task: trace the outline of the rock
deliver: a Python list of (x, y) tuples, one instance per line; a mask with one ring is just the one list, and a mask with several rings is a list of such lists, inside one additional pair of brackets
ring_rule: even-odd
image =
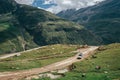
[(17, 57), (21, 56), (21, 53), (19, 53), (15, 55)]
[(82, 77), (86, 77), (86, 74), (84, 73), (80, 76)]
[(106, 74), (109, 72), (105, 71), (103, 72)]
[(102, 68), (100, 66), (96, 66), (95, 68), (96, 70), (100, 70)]

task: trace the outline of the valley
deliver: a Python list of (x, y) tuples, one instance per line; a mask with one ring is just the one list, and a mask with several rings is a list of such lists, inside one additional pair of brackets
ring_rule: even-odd
[[(101, 43), (101, 39), (95, 35), (91, 32), (84, 28), (85, 27), (78, 24), (61, 18), (47, 11), (33, 7), (28, 5), (18, 4), (13, 0), (5, 0), (7, 1), (1, 0), (0, 3), (0, 30), (0, 44), (1, 42), (0, 49), (0, 54), (5, 54), (18, 52), (34, 48), (47, 45), (56, 44), (85, 44), (94, 45), (98, 45)], [(8, 5), (10, 6), (5, 6)], [(21, 14), (22, 12), (22, 16)]]
[[(55, 64), (48, 65), (49, 66), (41, 67), (41, 68), (36, 68), (35, 69), (34, 68), (29, 70), (25, 70), (25, 71), (19, 71), (17, 72), (15, 71), (15, 72), (3, 72), (3, 73), (0, 73), (0, 79), (3, 79), (3, 80), (8, 80), (8, 79), (20, 79), (20, 78), (23, 78), (27, 76), (33, 75), (33, 74), (39, 74), (39, 73), (48, 72), (48, 71), (57, 70), (57, 69), (61, 69), (66, 67), (72, 64), (73, 63), (78, 61), (80, 61), (88, 57), (88, 55), (90, 55), (89, 53), (93, 52), (94, 50), (96, 50), (98, 47), (95, 47), (94, 46), (93, 47), (91, 46), (92, 47), (86, 48), (86, 49), (83, 48), (83, 49), (81, 49), (77, 52), (79, 54), (79, 51), (82, 52), (84, 55), (83, 59), (77, 60), (77, 56), (79, 56), (76, 54), (76, 55), (74, 54), (76, 56), (71, 57), (65, 60), (58, 62), (57, 63), (51, 62)], [(0, 64), (4, 63), (5, 60), (5, 63), (9, 64), (7, 62), (12, 61), (12, 60), (9, 60), (9, 59), (12, 59), (15, 60), (14, 64), (16, 62), (19, 61), (19, 57), (17, 57), (18, 60), (15, 60), (14, 56), (13, 58), (12, 57), (7, 59), (8, 61), (6, 61), (6, 59), (0, 61), (2, 61), (2, 63), (0, 62)], [(58, 58), (56, 56), (51, 60), (54, 61), (56, 57), (58, 61), (59, 61), (59, 58), (60, 56), (58, 56)], [(49, 61), (49, 63), (48, 64), (50, 64), (50, 59), (48, 58), (48, 59), (45, 59), (46, 61)], [(37, 59), (43, 63), (43, 62), (46, 63), (43, 61), (44, 59), (43, 60)], [(29, 53), (23, 53), (23, 56), (24, 54), (29, 54)], [(12, 64), (12, 67), (16, 67)], [(20, 70), (21, 67), (19, 66), (19, 69), (18, 70)], [(60, 60), (65, 59), (63, 58)], [(22, 65), (23, 63), (19, 64)], [(20, 59), (20, 60), (23, 60), (23, 59)], [(35, 61), (35, 62), (38, 62), (38, 61)], [(5, 71), (8, 69), (5, 69)], [(21, 63), (22, 61), (20, 61)], [(24, 65), (24, 67), (26, 66)], [(65, 57), (65, 54), (64, 57)], [(10, 62), (13, 63), (13, 62)], [(7, 66), (7, 65), (4, 65)], [(20, 57), (22, 56), (22, 55)], [(28, 67), (28, 65), (27, 66)], [(55, 52), (55, 51), (54, 51)], [(72, 53), (71, 54), (72, 54)], [(49, 54), (50, 55), (50, 54)], [(69, 54), (68, 55), (69, 55)], [(53, 56), (53, 55), (52, 55)], [(27, 56), (28, 57), (28, 56)], [(48, 57), (49, 57), (49, 56)], [(27, 58), (28, 59), (28, 58)], [(35, 59), (36, 60), (36, 59)], [(33, 64), (32, 64), (33, 65)], [(47, 65), (47, 64), (46, 65)], [(9, 67), (10, 67), (10, 66)], [(39, 66), (40, 67), (40, 66)], [(30, 67), (29, 67), (30, 68)], [(14, 68), (13, 68), (14, 69)], [(16, 69), (16, 68), (15, 68)], [(8, 70), (9, 70), (9, 69)], [(13, 70), (12, 71), (13, 71)]]
[[(77, 2), (77, 0), (61, 0), (61, 3), (57, 0), (4, 0), (0, 0), (0, 80), (120, 80), (120, 0), (98, 0), (98, 2), (86, 0), (82, 0)], [(56, 14), (48, 11), (53, 10), (53, 12), (62, 11)]]

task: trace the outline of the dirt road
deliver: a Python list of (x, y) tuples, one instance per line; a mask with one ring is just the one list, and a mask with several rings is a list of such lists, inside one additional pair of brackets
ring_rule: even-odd
[(9, 54), (3, 55), (0, 56), (0, 59), (3, 59), (8, 58), (13, 56), (18, 55), (22, 53), (31, 51), (39, 49), (44, 47), (46, 46), (41, 46), (43, 47), (34, 48), (29, 50), (18, 52)]
[(78, 60), (77, 57), (79, 53), (76, 55), (72, 57), (62, 61), (54, 63), (50, 65), (44, 67), (31, 69), (32, 70), (26, 70), (14, 72), (6, 72), (0, 73), (0, 80), (18, 80), (22, 78), (24, 78), (28, 76), (41, 73), (55, 70), (60, 69), (61, 69), (70, 65), (75, 62), (80, 61), (84, 59), (90, 55), (90, 53), (91, 53), (97, 49), (98, 47), (91, 46), (91, 47), (84, 49), (80, 50), (80, 53), (81, 51), (84, 55), (84, 57), (82, 59)]

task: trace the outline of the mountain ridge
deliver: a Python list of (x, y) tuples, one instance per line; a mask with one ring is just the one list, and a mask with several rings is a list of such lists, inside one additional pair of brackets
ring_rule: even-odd
[(57, 14), (57, 15), (63, 18), (76, 22), (83, 25), (88, 29), (90, 30), (97, 35), (102, 38), (104, 44), (108, 44), (113, 43), (120, 42), (120, 34), (119, 36), (120, 32), (119, 30), (120, 28), (120, 1), (118, 0), (108, 0), (104, 1), (96, 5), (81, 9), (77, 10), (78, 11), (73, 11), (71, 15), (68, 16), (67, 14), (70, 12), (66, 11), (66, 12), (64, 11)]
[[(83, 44), (96, 45), (100, 44), (100, 39), (86, 29), (82, 26), (73, 22), (68, 21), (64, 19), (60, 18), (53, 14), (49, 12), (31, 6), (18, 4), (13, 0), (1, 0), (0, 3), (1, 4), (0, 7), (0, 37), (1, 35), (0, 41), (1, 45), (0, 46), (0, 53), (9, 53), (21, 51), (29, 49), (40, 46), (55, 44)], [(7, 6), (8, 5), (10, 6)]]

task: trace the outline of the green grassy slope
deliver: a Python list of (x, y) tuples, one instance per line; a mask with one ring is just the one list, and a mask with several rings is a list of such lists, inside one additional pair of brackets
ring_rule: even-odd
[[(108, 19), (100, 20), (89, 22), (85, 25), (88, 26), (89, 29), (92, 30), (92, 31), (103, 39), (103, 43), (106, 44), (115, 43), (116, 42), (120, 42), (120, 30), (119, 32), (120, 28), (120, 19), (119, 18), (115, 18), (110, 20)], [(93, 26), (95, 27), (90, 27)]]
[(39, 9), (32, 7), (33, 6), (22, 5), (15, 3), (14, 0), (0, 0), (0, 39), (0, 54), (5, 53), (9, 53), (21, 51), (28, 49), (34, 48), (34, 47), (47, 45), (52, 44), (83, 44), (96, 45), (100, 44), (100, 42), (101, 40), (92, 33), (87, 30), (82, 26), (77, 24), (60, 18), (49, 12)]
[(19, 56), (18, 57), (16, 56), (1, 60), (0, 61), (0, 72), (3, 71), (11, 71), (22, 70), (26, 69), (39, 68), (43, 66), (51, 64), (62, 60), (70, 57), (75, 55), (77, 53), (71, 51), (76, 51), (79, 46), (75, 45), (62, 45), (58, 44), (56, 45), (51, 45), (44, 47), (40, 49), (35, 50), (28, 52), (23, 53)]
[[(78, 24), (62, 19), (54, 15), (49, 12), (47, 12), (43, 10), (39, 10), (39, 9), (24, 5), (21, 6), (23, 7), (18, 8), (18, 9), (15, 13), (15, 14), (17, 17), (21, 25), (26, 28), (27, 31), (32, 35), (33, 35), (34, 39), (35, 42), (40, 45), (44, 45), (60, 43), (73, 44), (91, 44), (89, 45), (95, 44), (99, 44), (100, 41), (98, 37), (97, 37), (93, 34), (87, 30), (82, 26), (81, 26)], [(22, 11), (22, 15), (20, 15), (21, 13)]]
[[(120, 78), (120, 60), (119, 62), (120, 58), (120, 44), (119, 44), (115, 43), (117, 44), (112, 44), (105, 46), (101, 47), (98, 51), (95, 52), (94, 57), (94, 59), (92, 56), (89, 58), (81, 62), (78, 62), (74, 64), (76, 67), (76, 68), (69, 72), (65, 74), (66, 76), (59, 79), (55, 79), (58, 80), (119, 80)], [(95, 70), (96, 66), (100, 66), (101, 68), (100, 70), (96, 70), (96, 68)], [(45, 78), (47, 79), (38, 79), (41, 80), (51, 80), (49, 79)], [(82, 74), (85, 73), (85, 77), (82, 77)]]
[(37, 47), (37, 45), (33, 42), (32, 37), (25, 29), (20, 27), (21, 26), (16, 25), (16, 22), (13, 21), (17, 21), (14, 16), (13, 16), (9, 13), (7, 14), (3, 14), (5, 15), (0, 16), (0, 54), (4, 53), (8, 53), (22, 51), (25, 49), (27, 49)]

